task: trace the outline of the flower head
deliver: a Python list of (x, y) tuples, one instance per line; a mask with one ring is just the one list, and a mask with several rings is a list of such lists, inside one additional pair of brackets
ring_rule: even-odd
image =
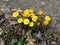
[(28, 9), (24, 10), (24, 13), (21, 15), (24, 17), (30, 17), (31, 15)]
[(30, 24), (29, 23), (29, 19), (24, 19), (23, 23), (26, 25)]
[(38, 16), (33, 16), (32, 19), (33, 22), (36, 22), (38, 18)]
[(29, 10), (27, 8), (25, 11), (24, 9), (24, 14), (27, 15), (29, 14)]
[(45, 16), (45, 20), (50, 21), (51, 19), (49, 16)]
[(43, 13), (42, 9), (41, 11), (40, 9), (38, 12), (38, 15), (42, 15)]
[(19, 12), (17, 11), (15, 12), (13, 12), (13, 17), (17, 17), (19, 14)]
[(20, 17), (18, 20), (18, 23), (22, 23), (23, 21), (22, 17), (21, 19)]
[(31, 13), (34, 13), (34, 10), (33, 9), (29, 9), (30, 14)]
[(23, 17), (27, 17), (27, 15), (23, 13), (22, 15)]
[(35, 26), (34, 25), (34, 22), (30, 22), (29, 25), (31, 27)]
[(48, 25), (49, 23), (49, 21), (45, 20), (44, 21), (44, 25)]

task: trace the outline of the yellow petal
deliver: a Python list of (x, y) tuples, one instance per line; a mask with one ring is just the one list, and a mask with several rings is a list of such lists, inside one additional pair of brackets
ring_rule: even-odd
[(34, 10), (33, 9), (29, 9), (30, 14), (31, 13), (34, 13)]
[(38, 16), (33, 16), (32, 19), (33, 22), (36, 22), (38, 18)]
[(31, 27), (35, 26), (34, 25), (34, 22), (30, 22), (29, 25)]
[(28, 15), (23, 13), (22, 16), (24, 17), (28, 17), (26, 16)]
[(45, 20), (50, 21), (51, 19), (49, 16), (45, 16)]
[(19, 14), (19, 12), (15, 11), (17, 12), (13, 12), (13, 17), (17, 17)]
[(28, 15), (29, 14), (29, 10), (27, 8), (25, 11), (24, 9), (24, 14)]
[(45, 20), (44, 21), (44, 25), (48, 25), (49, 23), (49, 21)]
[(18, 23), (22, 23), (23, 21), (22, 17), (21, 19), (20, 17), (18, 20)]
[(42, 9), (41, 11), (40, 9), (38, 12), (38, 15), (42, 15), (43, 13)]
[(30, 24), (29, 23), (29, 19), (24, 19), (23, 23), (26, 25)]
[(27, 17), (29, 17), (33, 14), (28, 14)]

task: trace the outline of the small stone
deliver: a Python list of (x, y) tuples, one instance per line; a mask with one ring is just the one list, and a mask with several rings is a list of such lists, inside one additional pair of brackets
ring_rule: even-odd
[(42, 2), (41, 0), (41, 4), (44, 5), (47, 3), (43, 1)]
[(17, 9), (11, 9), (11, 11), (17, 11)]
[(56, 42), (54, 41), (50, 42), (53, 44), (56, 44)]

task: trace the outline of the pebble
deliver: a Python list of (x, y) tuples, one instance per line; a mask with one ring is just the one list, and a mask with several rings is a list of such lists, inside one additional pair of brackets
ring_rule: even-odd
[(47, 2), (41, 1), (41, 5), (45, 5), (46, 3)]
[(55, 45), (56, 45), (56, 42), (54, 41), (50, 42)]

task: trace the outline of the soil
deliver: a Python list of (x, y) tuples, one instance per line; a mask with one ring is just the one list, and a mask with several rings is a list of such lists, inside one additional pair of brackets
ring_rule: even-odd
[[(18, 10), (22, 9), (22, 10), (31, 8), (35, 10), (36, 12), (41, 9), (42, 11), (43, 9), (44, 14), (47, 15), (51, 16), (52, 19), (50, 27), (48, 31), (47, 32), (51, 33), (53, 35), (54, 39), (50, 44), (47, 44), (50, 45), (60, 45), (60, 0), (0, 0), (0, 30), (6, 30), (9, 26), (13, 24), (14, 25), (17, 23), (13, 17), (12, 19), (12, 13), (14, 10)], [(4, 31), (1, 31), (0, 34), (0, 45), (5, 45), (4, 40), (1, 35), (4, 34), (2, 32)], [(41, 42), (43, 43), (39, 43), (36, 45), (47, 45), (46, 43), (46, 41)], [(17, 29), (15, 26), (15, 31)], [(21, 30), (20, 28), (19, 30)], [(17, 26), (18, 28), (18, 25)]]

